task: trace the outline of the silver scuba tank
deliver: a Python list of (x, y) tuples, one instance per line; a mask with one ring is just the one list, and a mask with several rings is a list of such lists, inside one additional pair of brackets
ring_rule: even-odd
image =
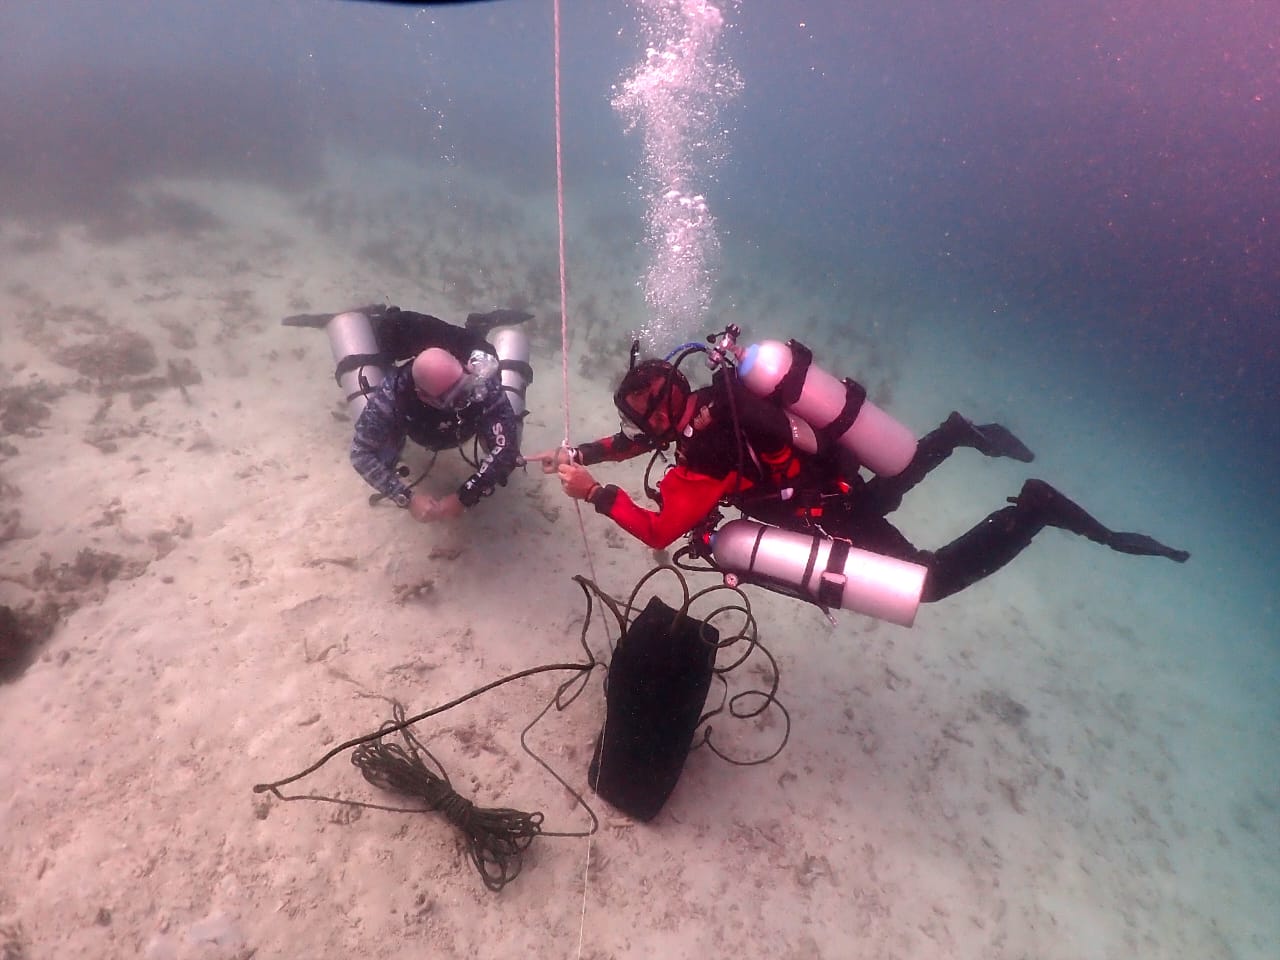
[[(522, 429), (524, 417), (527, 408), (526, 392), (534, 374), (529, 362), (530, 354), (529, 338), (520, 326), (505, 326), (492, 329), (487, 338), (499, 357), (501, 373), (500, 377), (503, 388), (506, 393)], [(522, 437), (518, 434), (517, 445)]]
[(517, 326), (494, 327), (487, 337), (499, 357), (501, 369), (501, 381), (517, 417), (522, 417), (526, 410), (526, 390), (532, 379), (532, 372), (529, 365), (530, 351), (529, 340), (523, 329)]
[[(364, 313), (355, 311), (334, 315), (325, 326), (334, 362), (338, 364), (348, 357), (360, 355), (375, 355), (380, 351), (369, 320)], [(388, 372), (380, 365), (367, 364), (358, 366), (341, 374), (338, 381), (353, 421), (358, 419), (368, 403), (360, 381), (362, 376), (370, 388), (375, 388), (381, 384)]]
[(911, 626), (918, 609), (927, 571), (924, 566), (852, 547), (847, 541), (783, 529), (747, 519), (732, 519), (710, 535), (711, 553), (717, 565), (726, 572), (772, 580), (793, 589), (821, 607), (846, 609), (907, 627)]
[(872, 471), (883, 476), (894, 476), (904, 469), (915, 454), (916, 440), (910, 430), (867, 399), (864, 390), (852, 381), (837, 379), (811, 362), (812, 352), (796, 341), (765, 340), (746, 348), (738, 365), (738, 375), (747, 388), (762, 398), (774, 398), (788, 412), (801, 418), (814, 428), (820, 443), (832, 443), (845, 448)]

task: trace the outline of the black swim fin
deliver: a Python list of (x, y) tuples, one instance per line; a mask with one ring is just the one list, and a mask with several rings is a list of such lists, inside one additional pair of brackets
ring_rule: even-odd
[(1003, 425), (996, 423), (978, 425), (973, 423), (958, 413), (953, 411), (943, 426), (951, 428), (958, 438), (958, 444), (972, 447), (986, 456), (996, 458), (1000, 457), (1009, 458), (1026, 463), (1033, 462), (1035, 454)]
[(1172, 548), (1145, 534), (1126, 531), (1113, 531), (1099, 522), (1083, 508), (1046, 482), (1035, 478), (1026, 481), (1018, 496), (1010, 499), (1018, 509), (1048, 525), (1075, 533), (1118, 552), (1132, 555), (1163, 557), (1178, 563), (1185, 563), (1191, 557), (1188, 551)]
[(331, 313), (327, 314), (301, 314), (289, 316), (282, 319), (282, 325), (296, 327), (324, 328), (336, 314)]
[(468, 315), (465, 324), (466, 329), (483, 337), (496, 327), (518, 325), (532, 319), (534, 315), (521, 311), (503, 308), (484, 313), (472, 313)]
[(973, 425), (973, 429), (978, 436), (974, 443), (975, 449), (989, 457), (1007, 457), (1027, 464), (1034, 460), (1034, 453), (1005, 427), (997, 423)]
[[(282, 325), (296, 327), (323, 328), (339, 313), (328, 313), (324, 314), (299, 314), (286, 317), (282, 319)], [(366, 306), (356, 307), (342, 312), (358, 312), (364, 314), (372, 319), (383, 315), (389, 311), (395, 311), (397, 307), (389, 307), (385, 304), (371, 304)]]
[(1160, 556), (1178, 563), (1184, 563), (1191, 557), (1188, 551), (1170, 547), (1144, 534), (1129, 532), (1114, 532), (1107, 546), (1118, 552), (1141, 556)]

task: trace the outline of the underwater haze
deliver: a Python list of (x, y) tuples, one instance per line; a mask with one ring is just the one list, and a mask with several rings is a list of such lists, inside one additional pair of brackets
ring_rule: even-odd
[[(412, 5), (340, 0), (55, 0), (0, 4), (0, 610), (41, 626), (20, 670), (0, 664), (0, 859), (0, 957), (567, 956), (571, 957), (1280, 957), (1280, 505), (1280, 4), (1259, 0), (1012, 3), (989, 0), (561, 0), (559, 105), (552, 0)], [(412, 527), (376, 509), (346, 460), (350, 434), (323, 335), (279, 326), (280, 317), (385, 301), (458, 321), (471, 310), (528, 309), (534, 353), (526, 452), (615, 431), (611, 396), (634, 338), (659, 355), (737, 322), (745, 342), (796, 337), (919, 437), (953, 411), (1006, 424), (1036, 452), (1035, 465), (950, 463), (904, 506), (902, 523), (921, 546), (945, 543), (1041, 475), (1106, 519), (1191, 551), (1186, 565), (1118, 555), (1051, 530), (1007, 570), (923, 613), (911, 632), (765, 595), (758, 616), (779, 661), (794, 739), (771, 764), (731, 769), (697, 752), (667, 812), (646, 826), (608, 810), (592, 851), (550, 838), (508, 891), (487, 894), (438, 822), (250, 800), (249, 787), (377, 723), (390, 695), (430, 705), (533, 662), (573, 658), (580, 617), (570, 578), (599, 550), (601, 585), (622, 596), (655, 557), (590, 511), (581, 517), (531, 469), (451, 529)], [(496, 782), (521, 806), (531, 764), (503, 737), (529, 722), (537, 697), (515, 696), (456, 733), (473, 795)], [(598, 716), (569, 731), (555, 756), (580, 782)], [(557, 105), (561, 124), (567, 296), (561, 305), (557, 212)], [(549, 828), (578, 815), (554, 790), (542, 798)], [(693, 68), (677, 76), (654, 50), (683, 48)]]

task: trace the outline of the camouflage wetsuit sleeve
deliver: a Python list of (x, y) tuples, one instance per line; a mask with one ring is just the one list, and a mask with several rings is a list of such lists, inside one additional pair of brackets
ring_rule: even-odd
[(486, 402), (477, 426), (477, 434), (486, 451), (486, 456), (475, 473), (464, 482), (456, 493), (464, 506), (471, 507), (484, 497), (490, 495), (497, 485), (504, 484), (517, 465), (519, 460), (518, 435), (519, 423), (505, 390), (497, 389)]
[(412, 490), (400, 479), (395, 468), (407, 437), (404, 425), (404, 412), (400, 409), (396, 384), (400, 371), (385, 379), (378, 389), (369, 394), (367, 404), (357, 421), (350, 452), (350, 460), (354, 468), (370, 486), (389, 498), (410, 494)]

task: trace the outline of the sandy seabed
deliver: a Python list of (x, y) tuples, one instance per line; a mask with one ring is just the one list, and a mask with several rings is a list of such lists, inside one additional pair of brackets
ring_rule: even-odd
[[(1228, 607), (1202, 608), (1230, 564), (1132, 560), (1051, 531), (1008, 571), (921, 615), (911, 631), (842, 613), (833, 627), (815, 608), (752, 591), (761, 638), (778, 660), (791, 740), (771, 763), (736, 767), (696, 750), (670, 803), (651, 824), (634, 823), (586, 790), (586, 766), (604, 712), (600, 670), (572, 706), (547, 715), (530, 737), (539, 754), (592, 802), (602, 825), (592, 839), (537, 838), (518, 878), (497, 895), (486, 890), (442, 818), (255, 795), (253, 784), (282, 778), (390, 718), (392, 700), (423, 711), (505, 674), (545, 662), (577, 660), (584, 604), (575, 573), (624, 596), (655, 558), (591, 512), (579, 517), (555, 484), (530, 471), (455, 523), (419, 527), (391, 507), (373, 508), (346, 459), (350, 429), (322, 333), (279, 326), (281, 316), (386, 300), (458, 321), (470, 310), (519, 305), (537, 313), (526, 451), (556, 445), (564, 431), (555, 241), (547, 198), (506, 198), (488, 183), (412, 183), (401, 170), (355, 198), (343, 178), (292, 197), (237, 184), (158, 183), (146, 216), (119, 229), (4, 225), (0, 337), (0, 601), (15, 612), (3, 629), (38, 640), (28, 663), (11, 658), (0, 704), (0, 958), (22, 958), (767, 957), (786, 958), (1267, 958), (1276, 956), (1279, 903), (1274, 689), (1245, 670), (1205, 666), (1212, 637), (1254, 629)], [(548, 830), (581, 831), (587, 815), (520, 747), (520, 733), (565, 678), (549, 674), (507, 687), (418, 726), (462, 793), (482, 805), (544, 811)], [(568, 383), (575, 440), (611, 432), (608, 393), (637, 319), (634, 252), (589, 219), (572, 222)], [(999, 408), (972, 383), (960, 398), (935, 365), (956, 353), (874, 333), (874, 309), (860, 340), (886, 342), (854, 372), (921, 432), (961, 403)], [(1026, 467), (969, 456), (947, 466), (899, 516), (919, 543), (942, 543), (1017, 491)], [(341, 755), (295, 787), (339, 799), (389, 803)], [(819, 310), (773, 279), (756, 279), (748, 335), (791, 335), (751, 324), (788, 303), (803, 324)], [(758, 721), (715, 721), (724, 743), (746, 754), (776, 742), (781, 720), (771, 711)], [(426, 485), (444, 493), (468, 472), (455, 455), (442, 457)], [(1205, 533), (1185, 517), (1155, 532), (1198, 551)], [(607, 474), (639, 496), (641, 467), (628, 464)], [(608, 659), (608, 637), (594, 626), (587, 635), (597, 657)], [(432, 211), (406, 225), (404, 208)]]

